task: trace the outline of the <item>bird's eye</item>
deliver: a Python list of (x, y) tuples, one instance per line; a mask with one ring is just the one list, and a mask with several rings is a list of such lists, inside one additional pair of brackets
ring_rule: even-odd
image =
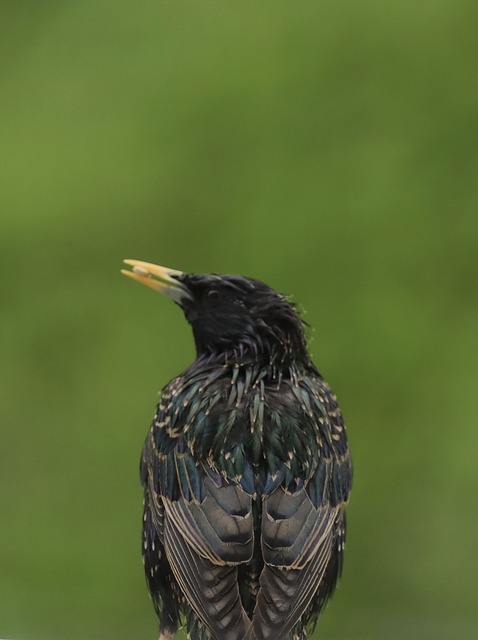
[(208, 290), (207, 299), (211, 301), (215, 301), (219, 299), (219, 293), (217, 290), (213, 289), (209, 291)]

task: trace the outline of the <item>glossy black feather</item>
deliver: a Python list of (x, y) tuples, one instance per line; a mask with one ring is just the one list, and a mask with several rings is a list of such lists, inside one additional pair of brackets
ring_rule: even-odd
[[(304, 638), (332, 593), (341, 571), (345, 530), (344, 508), (351, 488), (351, 465), (343, 420), (335, 397), (312, 363), (307, 352), (303, 325), (293, 307), (284, 297), (259, 282), (234, 276), (183, 276), (183, 283), (190, 293), (184, 311), (193, 328), (198, 352), (196, 362), (165, 387), (142, 453), (141, 477), (145, 492), (143, 554), (148, 584), (160, 622), (160, 634), (165, 638), (174, 634), (183, 615), (192, 640)], [(207, 296), (212, 289), (219, 295)]]

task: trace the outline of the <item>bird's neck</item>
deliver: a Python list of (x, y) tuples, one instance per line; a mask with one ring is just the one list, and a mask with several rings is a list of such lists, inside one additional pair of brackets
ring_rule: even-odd
[(317, 372), (307, 352), (296, 351), (292, 354), (286, 351), (277, 351), (273, 350), (268, 353), (264, 353), (259, 350), (250, 349), (240, 345), (239, 347), (228, 350), (215, 351), (211, 350), (198, 351), (196, 359), (193, 365), (196, 368), (207, 367), (221, 367), (225, 369), (239, 369), (246, 368), (266, 372), (268, 377), (275, 378), (289, 377), (290, 370), (301, 372)]
[(277, 328), (273, 330), (267, 326), (260, 331), (245, 332), (240, 339), (230, 340), (226, 337), (208, 335), (194, 331), (194, 335), (197, 355), (197, 360), (206, 360), (224, 365), (242, 364), (255, 364), (265, 366), (270, 365), (277, 369), (287, 369), (293, 365), (308, 368), (311, 364), (302, 324), (296, 331), (288, 332)]

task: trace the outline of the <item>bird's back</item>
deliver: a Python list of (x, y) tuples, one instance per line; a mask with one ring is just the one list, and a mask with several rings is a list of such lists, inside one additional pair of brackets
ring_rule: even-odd
[(150, 590), (161, 621), (161, 634), (166, 638), (176, 631), (181, 613), (186, 617), (191, 638), (259, 639), (305, 637), (307, 625), (314, 624), (324, 603), (331, 594), (340, 573), (345, 532), (344, 506), (348, 499), (351, 482), (351, 467), (343, 421), (334, 395), (313, 367), (283, 367), (251, 361), (218, 364), (206, 361), (194, 364), (165, 388), (142, 452), (141, 475), (145, 491), (143, 554)]

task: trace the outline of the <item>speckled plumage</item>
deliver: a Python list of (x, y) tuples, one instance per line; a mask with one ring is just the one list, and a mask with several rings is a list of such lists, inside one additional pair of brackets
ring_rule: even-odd
[(334, 394), (312, 364), (307, 351), (302, 321), (286, 298), (258, 281), (234, 276), (198, 276), (183, 274), (176, 277), (183, 296), (179, 302), (194, 330), (198, 356), (194, 363), (165, 387), (144, 446), (141, 461), (141, 480), (144, 487), (143, 556), (149, 589), (160, 621), (160, 638), (172, 637), (183, 619), (192, 640), (268, 640), (305, 638), (333, 590), (341, 572), (345, 533), (345, 509), (351, 485), (351, 465), (343, 419)]

